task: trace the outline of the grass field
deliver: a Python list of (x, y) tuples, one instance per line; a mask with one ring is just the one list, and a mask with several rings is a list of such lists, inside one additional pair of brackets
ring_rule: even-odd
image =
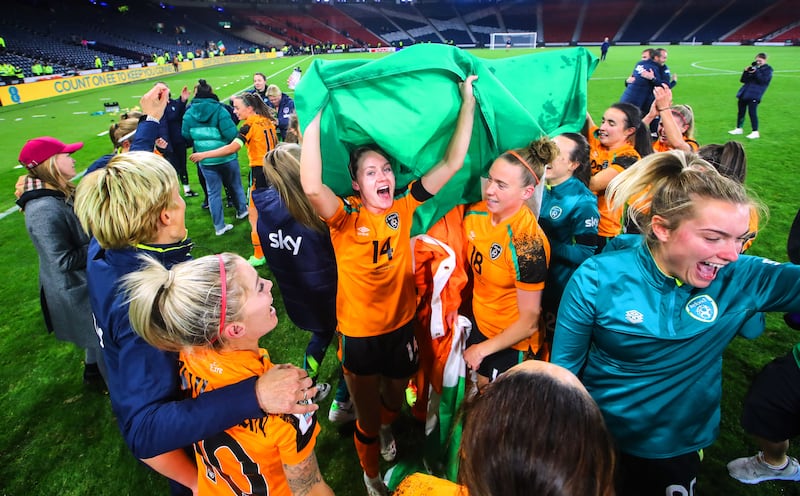
[[(65, 142), (84, 141), (85, 147), (74, 154), (80, 171), (111, 148), (106, 131), (117, 115), (92, 115), (108, 101), (118, 101), (123, 108), (135, 106), (152, 81), (83, 92), (0, 109), (0, 156), (5, 166), (0, 169), (0, 212), (8, 212), (0, 221), (0, 302), (0, 398), (2, 425), (0, 432), (0, 495), (42, 494), (87, 495), (166, 494), (167, 484), (134, 459), (121, 439), (106, 396), (87, 391), (81, 381), (82, 353), (69, 344), (59, 343), (45, 332), (38, 301), (37, 257), (25, 231), (23, 216), (14, 209), (13, 185), (22, 171), (15, 168), (18, 152), (26, 139), (51, 134)], [(795, 156), (800, 128), (797, 117), (800, 64), (797, 47), (746, 47), (670, 46), (668, 65), (680, 78), (674, 91), (676, 103), (689, 103), (695, 110), (698, 140), (701, 144), (726, 142), (735, 123), (739, 73), (759, 51), (766, 51), (776, 74), (760, 108), (762, 139), (751, 141), (739, 136), (747, 151), (749, 165), (748, 186), (770, 209), (770, 216), (750, 252), (784, 262), (787, 230), (800, 205)], [(725, 465), (731, 458), (752, 454), (755, 448), (739, 426), (741, 400), (753, 375), (771, 358), (786, 353), (798, 339), (777, 314), (768, 316), (766, 333), (755, 341), (735, 340), (726, 353), (721, 433), (718, 441), (707, 450), (697, 491), (703, 494), (748, 495), (800, 495), (800, 483), (775, 482), (748, 487), (728, 477)], [(365, 495), (350, 429), (339, 430), (327, 422), (328, 398), (320, 408), (323, 431), (316, 448), (323, 475), (338, 495)], [(248, 63), (180, 73), (164, 78), (176, 95), (184, 84), (191, 88), (200, 77), (207, 79), (224, 98), (250, 86), (252, 72), (262, 72), (282, 88), (293, 66), (307, 67), (312, 59), (299, 57), (271, 62)], [(589, 110), (597, 122), (604, 109), (617, 100), (642, 47), (611, 47), (607, 62), (600, 63), (590, 82)], [(200, 208), (201, 197), (187, 199), (187, 227), (196, 244), (195, 257), (227, 250), (249, 256), (249, 226), (245, 220), (237, 222), (234, 231), (220, 238), (214, 237), (208, 213)], [(308, 335), (290, 324), (276, 299), (281, 325), (263, 340), (274, 361), (300, 364)], [(422, 428), (405, 416), (396, 428), (400, 457), (410, 457), (421, 448)], [(322, 378), (335, 380), (335, 356), (331, 349), (322, 370)], [(510, 56), (521, 52), (475, 52), (481, 57)], [(194, 189), (199, 191), (193, 166), (189, 166)]]

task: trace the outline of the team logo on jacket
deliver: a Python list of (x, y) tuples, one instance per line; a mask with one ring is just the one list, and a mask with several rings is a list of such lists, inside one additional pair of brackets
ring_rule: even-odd
[(688, 302), (685, 308), (689, 315), (700, 322), (708, 323), (715, 321), (718, 315), (718, 308), (716, 303), (709, 295), (699, 295)]
[(635, 324), (639, 324), (643, 322), (644, 318), (643, 314), (637, 310), (629, 310), (625, 312), (625, 319), (630, 323)]
[(500, 244), (496, 243), (493, 243), (490, 248), (490, 256), (491, 260), (496, 260), (500, 256), (502, 252), (502, 248)]
[(549, 214), (550, 218), (555, 220), (559, 218), (563, 212), (562, 208), (559, 206), (555, 206), (550, 209), (550, 210)]
[(385, 219), (387, 224), (391, 229), (396, 230), (399, 226), (399, 214), (397, 213), (392, 213), (388, 215), (387, 215)]

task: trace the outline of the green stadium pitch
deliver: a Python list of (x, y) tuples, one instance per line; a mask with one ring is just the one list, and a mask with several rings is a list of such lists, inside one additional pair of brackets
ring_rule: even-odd
[[(79, 171), (113, 148), (106, 133), (119, 114), (105, 112), (104, 102), (118, 102), (121, 110), (138, 105), (139, 98), (156, 81), (149, 81), (80, 92), (0, 109), (0, 153), (4, 166), (0, 168), (0, 212), (10, 212), (0, 220), (0, 281), (0, 302), (0, 402), (3, 406), (3, 428), (0, 433), (0, 494), (120, 495), (133, 494), (142, 496), (168, 493), (167, 484), (134, 459), (121, 439), (106, 396), (86, 390), (81, 382), (81, 353), (69, 344), (60, 343), (46, 333), (39, 306), (36, 254), (25, 231), (23, 215), (14, 207), (13, 187), (22, 170), (16, 167), (19, 150), (27, 139), (48, 134), (66, 142), (83, 141), (86, 146), (74, 154)], [(800, 130), (797, 115), (800, 58), (795, 47), (669, 46), (668, 65), (680, 80), (674, 91), (674, 102), (691, 104), (695, 112), (699, 143), (723, 143), (734, 126), (739, 75), (759, 51), (765, 51), (776, 73), (760, 107), (761, 140), (734, 137), (745, 145), (749, 166), (747, 186), (771, 211), (749, 253), (785, 262), (786, 235), (800, 204), (796, 155)], [(752, 454), (756, 448), (740, 428), (741, 400), (754, 374), (773, 357), (786, 353), (800, 336), (787, 328), (779, 315), (768, 315), (765, 334), (753, 342), (736, 338), (725, 354), (721, 428), (719, 440), (706, 450), (697, 492), (737, 496), (800, 495), (800, 484), (789, 482), (766, 482), (752, 487), (729, 478), (725, 465), (731, 459)], [(294, 66), (306, 70), (313, 58), (294, 57), (256, 63), (252, 62), (181, 72), (163, 78), (176, 97), (184, 84), (191, 89), (200, 77), (209, 81), (223, 99), (252, 86), (252, 73), (261, 72), (292, 96), (285, 83)], [(338, 495), (364, 495), (350, 427), (338, 429), (327, 421), (330, 397), (320, 406), (321, 433), (316, 450), (323, 476)], [(599, 63), (589, 84), (589, 111), (595, 120), (622, 95), (624, 81), (638, 59), (643, 46), (612, 46), (605, 62)], [(207, 210), (200, 208), (200, 198), (187, 198), (187, 227), (196, 245), (195, 256), (228, 251), (250, 256), (249, 225), (242, 221), (225, 237), (215, 237)], [(290, 324), (280, 300), (276, 297), (280, 326), (262, 340), (275, 362), (301, 363), (309, 335)], [(405, 414), (395, 429), (400, 458), (411, 459), (422, 452), (422, 428)], [(335, 350), (330, 349), (321, 369), (321, 381), (336, 382)], [(520, 50), (475, 51), (486, 58), (513, 56), (531, 52)], [(326, 59), (378, 57), (382, 54), (319, 55)], [(199, 192), (194, 166), (189, 164), (192, 188)], [(242, 175), (247, 175), (245, 153), (241, 151)], [(789, 453), (796, 457), (800, 451), (794, 444)], [(261, 267), (261, 275), (269, 277), (269, 270)], [(599, 46), (590, 48), (599, 57)]]

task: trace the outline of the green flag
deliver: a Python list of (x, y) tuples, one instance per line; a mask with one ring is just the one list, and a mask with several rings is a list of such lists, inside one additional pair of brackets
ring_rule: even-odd
[(297, 86), (295, 100), (298, 117), (303, 128), (321, 110), (321, 147), (323, 162), (323, 181), (339, 195), (352, 194), (351, 180), (347, 168), (349, 150), (362, 144), (376, 143), (388, 153), (393, 163), (398, 187), (420, 177), (443, 157), (456, 123), (461, 101), (457, 84), (471, 74), (480, 76), (474, 84), (477, 106), (471, 143), (463, 169), (432, 199), (417, 209), (412, 235), (422, 233), (455, 205), (480, 200), (480, 178), (499, 154), (509, 149), (520, 147), (541, 136), (580, 131), (585, 121), (588, 80), (598, 60), (583, 47), (497, 59), (483, 59), (450, 45), (420, 44), (377, 60), (314, 61)]

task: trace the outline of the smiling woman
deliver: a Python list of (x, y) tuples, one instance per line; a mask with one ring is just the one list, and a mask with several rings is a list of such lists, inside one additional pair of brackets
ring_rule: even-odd
[(714, 442), (719, 432), (722, 353), (734, 336), (757, 337), (764, 328), (742, 326), (756, 312), (800, 310), (800, 267), (789, 264), (781, 265), (761, 258), (739, 255), (749, 235), (750, 212), (754, 205), (741, 184), (720, 175), (711, 165), (691, 153), (673, 151), (650, 155), (617, 176), (607, 188), (612, 207), (619, 208), (650, 186), (650, 202), (631, 214), (645, 234), (645, 241), (637, 247), (591, 257), (576, 271), (565, 290), (557, 320), (552, 361), (578, 374), (599, 406), (621, 452), (618, 495), (662, 494), (669, 488), (689, 495), (696, 482), (703, 450)]

